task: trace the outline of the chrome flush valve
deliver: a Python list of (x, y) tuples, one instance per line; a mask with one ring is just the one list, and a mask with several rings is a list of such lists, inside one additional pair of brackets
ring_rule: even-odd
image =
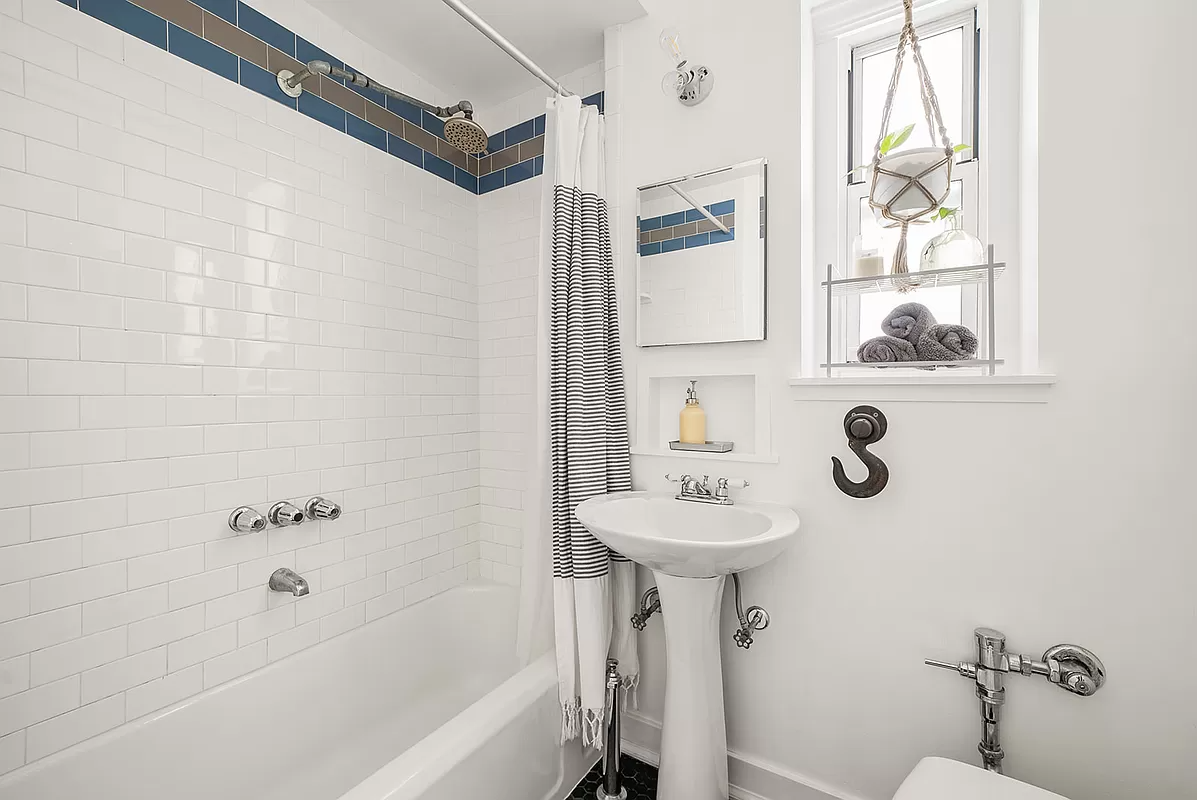
[(338, 519), (341, 514), (341, 506), (326, 500), (321, 497), (317, 496), (309, 499), (305, 506), (305, 510), (306, 514), (309, 519), (334, 520)]
[(973, 633), (978, 656), (975, 662), (951, 663), (928, 659), (925, 664), (954, 671), (975, 682), (975, 693), (980, 702), (981, 738), (978, 747), (985, 769), (999, 773), (1003, 771), (1004, 752), (1000, 737), (1002, 709), (1005, 703), (1005, 676), (1009, 674), (1040, 675), (1061, 688), (1081, 696), (1089, 696), (1097, 692), (1106, 682), (1105, 666), (1094, 653), (1078, 645), (1060, 644), (1049, 648), (1038, 661), (1027, 655), (1006, 652), (1006, 636), (999, 631), (987, 628), (978, 628)]
[(272, 524), (280, 526), (289, 526), (301, 524), (304, 520), (304, 512), (289, 502), (281, 501), (272, 505), (268, 512), (268, 519)]

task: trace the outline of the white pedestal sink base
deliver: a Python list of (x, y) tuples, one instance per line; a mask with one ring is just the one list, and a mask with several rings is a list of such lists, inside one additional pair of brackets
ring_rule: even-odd
[(728, 774), (726, 734), (719, 635), (719, 619), (725, 576), (709, 578), (681, 578), (653, 571), (661, 602), (666, 641), (667, 663), (666, 687), (657, 800), (728, 800)]

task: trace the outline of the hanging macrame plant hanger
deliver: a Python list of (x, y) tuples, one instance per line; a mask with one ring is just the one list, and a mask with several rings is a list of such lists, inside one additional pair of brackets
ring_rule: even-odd
[[(871, 166), (872, 176), (869, 199), (870, 206), (889, 223), (886, 227), (900, 227), (901, 231), (893, 262), (892, 274), (904, 274), (909, 272), (907, 256), (907, 235), (910, 224), (922, 224), (929, 221), (923, 218), (940, 207), (947, 197), (951, 187), (951, 173), (955, 154), (945, 126), (937, 97), (924, 61), (913, 21), (912, 8), (913, 0), (903, 0), (905, 20), (901, 33)], [(897, 90), (907, 47), (918, 74), (920, 94), (927, 124), (933, 140), (937, 133), (942, 143), (942, 150), (938, 147), (923, 148), (882, 155), (882, 144), (889, 128), (895, 94)]]

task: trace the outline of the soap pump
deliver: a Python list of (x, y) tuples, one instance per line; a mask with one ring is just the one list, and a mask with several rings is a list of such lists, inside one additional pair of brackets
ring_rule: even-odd
[(700, 404), (696, 392), (696, 380), (691, 380), (685, 405), (680, 413), (679, 428), (679, 441), (688, 444), (706, 444), (706, 414)]

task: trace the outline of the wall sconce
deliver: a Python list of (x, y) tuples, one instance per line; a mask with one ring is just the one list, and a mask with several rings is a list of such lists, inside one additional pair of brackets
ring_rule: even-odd
[(714, 79), (712, 72), (704, 65), (690, 63), (682, 53), (679, 34), (676, 29), (668, 28), (661, 32), (659, 40), (662, 49), (676, 66), (664, 75), (661, 85), (662, 91), (668, 96), (675, 96), (683, 105), (694, 106), (704, 101), (713, 89)]

